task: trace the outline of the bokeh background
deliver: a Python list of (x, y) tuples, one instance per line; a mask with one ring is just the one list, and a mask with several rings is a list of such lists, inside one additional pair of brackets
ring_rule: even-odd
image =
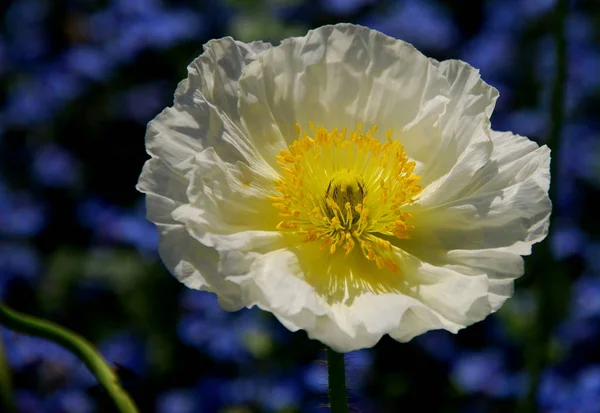
[[(556, 0), (214, 0), (17, 0), (0, 4), (0, 298), (13, 308), (60, 323), (92, 341), (116, 369), (143, 413), (264, 413), (326, 412), (326, 370), (322, 345), (307, 338), (304, 332), (290, 333), (270, 315), (257, 309), (228, 313), (221, 310), (211, 294), (187, 290), (168, 274), (156, 254), (157, 233), (145, 217), (143, 197), (133, 189), (145, 160), (144, 137), (146, 123), (170, 103), (177, 83), (186, 76), (186, 67), (209, 39), (230, 35), (244, 41), (263, 39), (277, 44), (282, 38), (305, 34), (308, 29), (330, 23), (355, 21), (411, 43), (436, 59), (461, 58), (481, 70), (483, 78), (501, 92), (491, 124), (495, 130), (509, 130), (553, 146), (554, 213), (552, 231), (546, 243), (536, 246), (513, 298), (498, 313), (456, 335), (436, 330), (403, 345), (385, 337), (375, 348), (347, 354), (348, 376), (354, 410), (364, 412), (445, 412), (600, 412), (600, 219), (600, 135), (600, 1), (571, 1), (564, 17), (564, 37), (556, 36)], [(4, 354), (19, 413), (98, 413), (114, 411), (110, 401), (79, 361), (58, 346), (37, 338), (24, 336), (0, 327)], [(568, 75), (557, 86), (554, 75), (564, 61)]]

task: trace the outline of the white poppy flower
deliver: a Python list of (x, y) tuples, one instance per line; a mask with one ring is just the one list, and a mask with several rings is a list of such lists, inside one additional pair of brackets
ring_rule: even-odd
[(208, 42), (202, 55), (188, 66), (188, 76), (177, 88), (173, 107), (167, 108), (148, 125), (146, 146), (151, 158), (144, 166), (137, 188), (147, 196), (148, 218), (156, 224), (160, 233), (159, 253), (169, 270), (188, 287), (216, 293), (225, 310), (256, 306), (272, 313), (292, 332), (301, 329), (340, 353), (375, 345), (384, 333), (401, 342), (435, 328), (456, 332), (496, 311), (513, 292), (513, 280), (524, 273), (522, 255), (531, 254), (531, 245), (546, 237), (551, 206), (549, 199), (549, 149), (518, 135), (490, 130), (490, 117), (499, 92), (481, 80), (478, 71), (460, 60), (438, 62), (427, 58), (409, 44), (360, 26), (341, 24), (311, 30), (305, 37), (289, 38), (276, 47), (260, 42), (247, 44), (228, 38)]

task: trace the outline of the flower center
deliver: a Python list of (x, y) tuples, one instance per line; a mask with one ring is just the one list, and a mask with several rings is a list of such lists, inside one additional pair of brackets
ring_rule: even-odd
[(344, 169), (335, 172), (330, 181), (325, 194), (325, 200), (332, 200), (336, 205), (333, 209), (326, 203), (324, 206), (328, 216), (331, 220), (336, 214), (336, 211), (344, 210), (348, 207), (352, 214), (351, 218), (355, 221), (359, 219), (360, 215), (357, 209), (357, 205), (362, 205), (366, 194), (364, 181), (360, 175), (354, 171)]
[(416, 163), (409, 160), (401, 143), (393, 139), (389, 130), (383, 143), (376, 137), (377, 125), (363, 133), (361, 124), (353, 131), (334, 129), (330, 131), (320, 126), (316, 127), (310, 122), (310, 134), (296, 126), (299, 137), (285, 150), (280, 151), (277, 161), (282, 170), (282, 177), (274, 183), (281, 196), (270, 197), (274, 207), (284, 219), (277, 225), (277, 229), (303, 236), (305, 242), (321, 242), (321, 250), (328, 250), (331, 255), (342, 249), (347, 258), (358, 246), (366, 259), (374, 262), (379, 269), (386, 267), (394, 271), (399, 270), (391, 242), (386, 238), (409, 238), (408, 231), (415, 228), (407, 223), (411, 215), (401, 210), (403, 206), (411, 204), (423, 189), (418, 183), (420, 177), (413, 173)]

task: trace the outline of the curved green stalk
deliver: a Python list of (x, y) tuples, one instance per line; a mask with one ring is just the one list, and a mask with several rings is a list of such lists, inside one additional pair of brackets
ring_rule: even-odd
[(16, 406), (14, 402), (12, 389), (11, 376), (7, 360), (6, 359), (4, 351), (2, 336), (0, 334), (0, 410), (3, 412), (12, 413), (16, 413)]
[(80, 336), (56, 324), (20, 313), (10, 309), (0, 303), (0, 323), (11, 329), (24, 334), (41, 337), (52, 341), (66, 348), (74, 354), (88, 367), (99, 383), (109, 393), (119, 413), (139, 413), (133, 401), (121, 386), (117, 376), (92, 344)]
[(345, 367), (344, 354), (337, 353), (329, 348), (327, 348), (328, 383), (329, 391), (330, 409), (331, 413), (348, 413), (348, 400), (345, 377)]

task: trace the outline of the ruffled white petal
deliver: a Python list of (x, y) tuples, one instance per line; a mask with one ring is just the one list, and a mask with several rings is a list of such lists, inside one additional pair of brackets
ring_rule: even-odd
[(257, 59), (258, 55), (271, 48), (271, 44), (258, 41), (247, 44), (227, 37), (221, 39), (209, 41), (204, 47), (204, 53), (192, 62), (188, 67), (188, 78), (179, 84), (176, 93), (176, 103), (180, 102), (184, 104), (194, 100), (194, 96), (200, 95), (208, 102), (220, 111), (221, 116), (226, 116), (240, 127), (238, 107), (238, 82), (244, 67)]
[(397, 340), (404, 341), (432, 328), (444, 328), (454, 332), (486, 316), (491, 311), (488, 299), (488, 280), (485, 275), (467, 276), (451, 269), (433, 266), (408, 255), (403, 262), (402, 276), (408, 284), (402, 293), (380, 293), (364, 292), (354, 297), (350, 292), (343, 301), (333, 302), (318, 293), (312, 285), (307, 282), (306, 264), (290, 249), (279, 249), (264, 254), (232, 252), (222, 256), (222, 262), (235, 262), (236, 273), (229, 275), (228, 279), (240, 285), (248, 306), (255, 305), (274, 314), (290, 330), (306, 330), (309, 336), (320, 341), (338, 351), (346, 352), (374, 345), (384, 334), (391, 333)]
[(151, 156), (162, 159), (169, 167), (183, 176), (191, 170), (191, 163), (196, 154), (207, 148), (212, 148), (227, 162), (234, 163), (243, 161), (256, 168), (268, 168), (262, 159), (260, 146), (255, 144), (241, 125), (237, 108), (231, 101), (237, 100), (236, 85), (243, 68), (257, 58), (257, 54), (271, 46), (257, 41), (247, 45), (229, 38), (209, 42), (205, 47), (206, 52), (188, 66), (188, 78), (180, 82), (175, 94), (173, 107), (167, 108), (149, 123), (146, 135), (146, 149)]
[(418, 205), (414, 206), (415, 219), (413, 223), (417, 229), (411, 235), (411, 241), (400, 241), (402, 248), (414, 249), (422, 246), (427, 250), (482, 249), (511, 247), (517, 253), (524, 255), (529, 253), (531, 244), (538, 242), (546, 236), (551, 205), (548, 197), (549, 175), (549, 148), (539, 147), (534, 143), (522, 143), (527, 139), (517, 135), (494, 132), (494, 141), (498, 143), (489, 163), (475, 175), (455, 198), (446, 203), (429, 208)]
[(221, 250), (239, 250), (248, 251), (260, 248), (267, 248), (280, 239), (282, 234), (274, 230), (280, 219), (273, 211), (268, 196), (276, 194), (273, 185), (274, 176), (265, 175), (264, 172), (254, 171), (243, 163), (230, 164), (221, 159), (211, 147), (196, 155), (192, 173), (187, 190), (188, 203), (183, 204), (173, 211), (172, 215), (175, 220), (184, 224), (189, 233), (201, 244)]
[[(234, 176), (238, 183), (252, 180), (256, 183), (266, 180), (273, 171), (267, 166), (265, 170), (260, 156), (241, 129), (237, 109), (237, 81), (243, 68), (271, 45), (258, 42), (249, 45), (227, 38), (210, 42), (205, 48), (205, 53), (188, 66), (188, 78), (180, 83), (175, 94), (174, 106), (166, 109), (149, 123), (146, 135), (146, 147), (152, 158), (146, 162), (137, 186), (138, 190), (146, 194), (148, 219), (156, 223), (159, 233), (159, 253), (167, 268), (181, 281), (191, 288), (216, 292), (224, 308), (234, 310), (244, 306), (239, 299), (239, 286), (225, 279), (218, 269), (219, 255), (212, 243), (199, 243), (176, 212), (193, 208), (199, 196), (194, 191), (201, 185), (202, 173), (206, 182), (212, 170), (221, 178), (211, 181), (213, 191), (220, 184), (224, 189), (223, 172), (219, 173), (219, 167), (231, 170), (227, 177)], [(202, 154), (212, 154), (220, 163), (202, 162)], [(207, 214), (222, 206), (212, 203)], [(225, 208), (222, 212), (231, 212), (231, 208)], [(226, 161), (219, 158), (217, 151)]]
[(233, 283), (227, 281), (216, 272), (219, 256), (215, 250), (199, 243), (195, 242), (183, 225), (172, 218), (172, 211), (186, 202), (186, 180), (181, 176), (171, 171), (161, 159), (153, 158), (145, 163), (137, 188), (142, 192), (146, 193), (147, 218), (156, 224), (159, 234), (159, 243), (158, 252), (166, 267), (182, 282), (189, 287), (195, 289), (218, 292), (219, 300), (223, 307), (233, 310), (243, 307), (237, 299), (239, 287)]
[(458, 60), (449, 60), (435, 63), (439, 70), (446, 78), (450, 85), (450, 99), (445, 112), (439, 120), (440, 134), (440, 146), (430, 152), (431, 156), (430, 160), (426, 161), (419, 171), (422, 177), (421, 183), (426, 187), (421, 197), (421, 205), (434, 205), (446, 202), (467, 185), (478, 171), (490, 162), (493, 146), (490, 136), (490, 119), (498, 94), (497, 90), (482, 81), (478, 71), (466, 63)]
[(271, 148), (274, 155), (281, 149), (285, 149), (297, 136), (294, 128), (296, 123), (307, 130), (309, 122), (329, 128), (353, 128), (361, 121), (367, 128), (376, 123), (383, 132), (391, 128), (397, 133), (413, 159), (429, 158), (430, 151), (438, 145), (435, 124), (445, 109), (450, 91), (447, 80), (431, 62), (411, 45), (360, 26), (342, 24), (333, 26), (325, 26), (311, 31), (304, 37), (286, 39), (280, 46), (267, 50), (254, 62), (246, 67), (240, 80), (240, 113), (249, 133)]
[(410, 240), (398, 242), (398, 246), (428, 262), (450, 268), (470, 276), (485, 275), (489, 280), (489, 301), (492, 311), (496, 311), (513, 292), (513, 280), (524, 273), (522, 256), (530, 253), (532, 244), (540, 241), (547, 235), (551, 205), (548, 195), (549, 181), (549, 148), (539, 146), (526, 138), (506, 132), (491, 132), (494, 149), (489, 161), (450, 202), (429, 209), (415, 210), (415, 227)]

